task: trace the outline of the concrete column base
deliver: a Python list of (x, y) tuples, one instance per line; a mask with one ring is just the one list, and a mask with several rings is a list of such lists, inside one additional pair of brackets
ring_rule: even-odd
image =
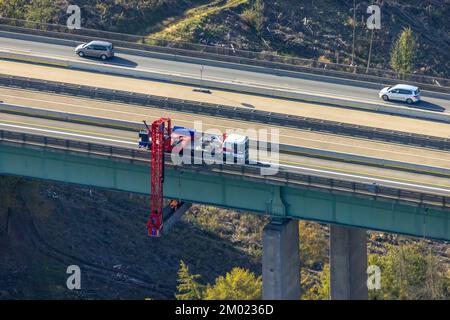
[(332, 300), (368, 300), (367, 275), (367, 241), (366, 230), (364, 229), (334, 225), (330, 225), (330, 291)]
[(299, 242), (298, 221), (294, 220), (284, 220), (278, 223), (274, 222), (268, 224), (263, 231), (263, 254), (262, 263), (263, 285), (263, 299), (268, 300), (298, 300), (300, 297), (300, 271)]

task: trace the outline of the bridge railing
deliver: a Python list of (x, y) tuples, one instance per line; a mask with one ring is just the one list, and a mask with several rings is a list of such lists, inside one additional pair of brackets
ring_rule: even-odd
[(348, 136), (403, 144), (443, 150), (450, 150), (450, 138), (444, 138), (398, 131), (318, 119), (286, 114), (207, 103), (198, 102), (116, 90), (55, 82), (0, 74), (0, 86), (16, 87), (60, 94), (65, 94), (138, 105), (158, 108), (176, 111), (193, 113), (222, 118), (249, 121), (271, 125), (343, 135)]
[[(172, 163), (170, 154), (166, 154), (166, 165), (172, 169), (180, 171), (203, 172), (210, 174), (214, 174), (244, 177), (258, 181), (263, 180), (267, 183), (299, 187), (342, 194), (348, 194), (373, 199), (383, 199), (398, 202), (403, 202), (423, 205), (425, 210), (427, 205), (441, 208), (450, 209), (450, 196), (445, 196), (428, 193), (414, 192), (402, 189), (344, 180), (334, 179), (318, 176), (295, 173), (281, 169), (274, 175), (264, 176), (260, 174), (261, 167), (254, 165), (223, 164), (219, 165), (189, 165), (177, 166)], [(16, 146), (37, 147), (57, 151), (71, 152), (88, 155), (101, 156), (119, 161), (129, 161), (147, 164), (150, 162), (150, 153), (144, 150), (135, 149), (85, 142), (10, 131), (0, 130), (0, 143), (7, 144), (12, 144)]]
[(94, 38), (114, 40), (118, 46), (134, 49), (213, 60), (298, 72), (304, 72), (321, 75), (364, 81), (389, 84), (399, 80), (413, 84), (421, 84), (424, 89), (432, 90), (441, 88), (444, 92), (450, 89), (450, 79), (419, 74), (405, 74), (400, 77), (396, 72), (384, 69), (369, 68), (321, 61), (274, 54), (266, 52), (258, 52), (234, 49), (233, 47), (197, 44), (179, 41), (172, 41), (141, 36), (85, 28), (77, 30), (70, 30), (65, 25), (51, 24), (0, 17), (0, 30), (47, 36), (76, 41), (86, 41)]

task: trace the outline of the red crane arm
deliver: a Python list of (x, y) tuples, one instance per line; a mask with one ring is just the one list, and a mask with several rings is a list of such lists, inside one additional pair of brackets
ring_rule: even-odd
[(164, 152), (171, 152), (171, 120), (168, 118), (162, 118), (153, 122), (150, 129), (148, 128), (152, 143), (151, 146), (151, 177), (150, 210), (150, 216), (147, 225), (149, 235), (155, 237), (160, 237), (163, 225), (162, 221), (163, 201), (164, 196), (163, 192), (164, 172)]

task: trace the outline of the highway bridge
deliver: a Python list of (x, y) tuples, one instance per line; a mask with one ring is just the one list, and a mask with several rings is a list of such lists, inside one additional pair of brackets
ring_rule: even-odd
[[(255, 128), (278, 129), (281, 148), (279, 173), (273, 176), (260, 176), (258, 167), (230, 165), (202, 166), (167, 166), (165, 188), (167, 197), (182, 199), (187, 202), (209, 204), (273, 216), (273, 222), (267, 226), (264, 235), (263, 273), (265, 298), (297, 298), (299, 290), (298, 271), (298, 226), (293, 220), (307, 219), (331, 224), (331, 277), (333, 298), (364, 298), (368, 296), (365, 283), (367, 259), (365, 229), (384, 231), (450, 241), (450, 127), (448, 123), (326, 104), (284, 99), (233, 91), (214, 89), (212, 94), (194, 92), (195, 86), (95, 73), (46, 65), (25, 63), (9, 59), (0, 62), (0, 101), (0, 174), (17, 175), (147, 194), (149, 190), (148, 167), (148, 152), (137, 150), (136, 128), (142, 120), (168, 116), (178, 125), (189, 127), (197, 120), (202, 120), (204, 128)], [(336, 96), (371, 103), (376, 97), (376, 89), (308, 79), (280, 77), (268, 74), (208, 66), (203, 76), (243, 83), (260, 83), (271, 86), (303, 88), (313, 94)], [(11, 50), (73, 59), (73, 49), (64, 45), (0, 37), (0, 46)], [(197, 72), (199, 65), (133, 55), (120, 54), (120, 63), (129, 68), (143, 67), (191, 75)], [(424, 93), (427, 103), (442, 107), (444, 115), (450, 111), (449, 99), (443, 93)], [(88, 61), (94, 65), (105, 67), (104, 63)], [(158, 101), (157, 96), (171, 98)]]

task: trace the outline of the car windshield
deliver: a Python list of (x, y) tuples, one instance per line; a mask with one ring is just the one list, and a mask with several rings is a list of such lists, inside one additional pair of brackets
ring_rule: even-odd
[(420, 94), (420, 90), (418, 88), (414, 93), (415, 95), (419, 95)]

